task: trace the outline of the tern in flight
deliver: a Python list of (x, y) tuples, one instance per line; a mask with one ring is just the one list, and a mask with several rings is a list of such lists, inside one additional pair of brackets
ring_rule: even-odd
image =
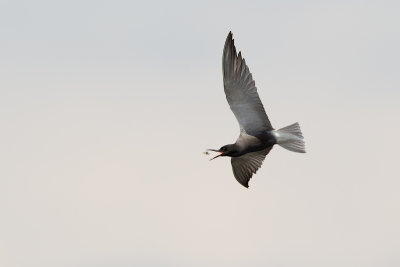
[(224, 47), (222, 61), (224, 90), (226, 95), (227, 100), (240, 126), (240, 135), (234, 144), (230, 144), (223, 146), (219, 149), (210, 149), (208, 150), (221, 153), (212, 159), (222, 156), (227, 156), (231, 157), (231, 161), (233, 173), (237, 181), (244, 186), (248, 188), (248, 183), (252, 176), (261, 166), (266, 156), (275, 144), (277, 144), (290, 151), (301, 153), (305, 153), (305, 146), (302, 133), (298, 122), (277, 130), (272, 127), (258, 94), (256, 86), (248, 67), (240, 51), (237, 55), (231, 31), (229, 32)]

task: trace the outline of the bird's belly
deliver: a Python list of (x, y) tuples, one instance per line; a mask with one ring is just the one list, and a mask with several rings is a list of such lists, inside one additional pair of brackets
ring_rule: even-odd
[(260, 139), (256, 137), (248, 135), (242, 135), (237, 141), (236, 143), (240, 149), (239, 150), (238, 152), (231, 156), (236, 157), (238, 157), (245, 154), (252, 152), (260, 151), (271, 147), (275, 144), (275, 140), (274, 139), (267, 136), (264, 138)]

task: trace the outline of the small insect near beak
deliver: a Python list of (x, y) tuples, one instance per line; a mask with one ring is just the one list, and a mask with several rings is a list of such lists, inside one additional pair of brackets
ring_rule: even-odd
[(221, 157), (219, 156), (223, 156), (224, 152), (219, 150), (211, 149), (207, 149), (210, 151), (212, 151), (220, 153), (220, 154), (216, 156), (211, 159), (210, 160), (210, 161), (215, 159), (216, 158)]

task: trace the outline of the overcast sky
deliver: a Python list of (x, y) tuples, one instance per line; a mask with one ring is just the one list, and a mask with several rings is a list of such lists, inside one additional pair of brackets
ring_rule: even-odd
[[(198, 1), (139, 1), (3, 1), (0, 8), (0, 265), (12, 267), (195, 266), (319, 266), (400, 266), (400, 173), (399, 169), (400, 101), (400, 5), (398, 1)], [(273, 149), (246, 190), (234, 178), (228, 157), (210, 161), (202, 152), (207, 148), (217, 148), (235, 141), (239, 133), (239, 127), (227, 104), (223, 91), (221, 67), (222, 49), (229, 30), (233, 32), (236, 45), (246, 59), (273, 127), (278, 128), (299, 121), (305, 137), (307, 154), (292, 153), (278, 146)]]

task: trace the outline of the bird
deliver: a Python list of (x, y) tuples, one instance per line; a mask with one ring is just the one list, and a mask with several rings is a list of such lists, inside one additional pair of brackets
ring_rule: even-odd
[(249, 181), (261, 166), (264, 160), (275, 144), (277, 144), (290, 151), (301, 153), (305, 153), (305, 144), (303, 135), (298, 122), (276, 130), (273, 128), (258, 94), (255, 82), (245, 60), (242, 56), (241, 51), (237, 55), (232, 32), (230, 31), (226, 39), (223, 51), (222, 59), (223, 79), (224, 90), (227, 101), (239, 124), (240, 133), (235, 143), (222, 146), (220, 149), (209, 149), (207, 150), (221, 153), (209, 160), (226, 156), (231, 158), (232, 169), (234, 176), (239, 183), (248, 189)]

